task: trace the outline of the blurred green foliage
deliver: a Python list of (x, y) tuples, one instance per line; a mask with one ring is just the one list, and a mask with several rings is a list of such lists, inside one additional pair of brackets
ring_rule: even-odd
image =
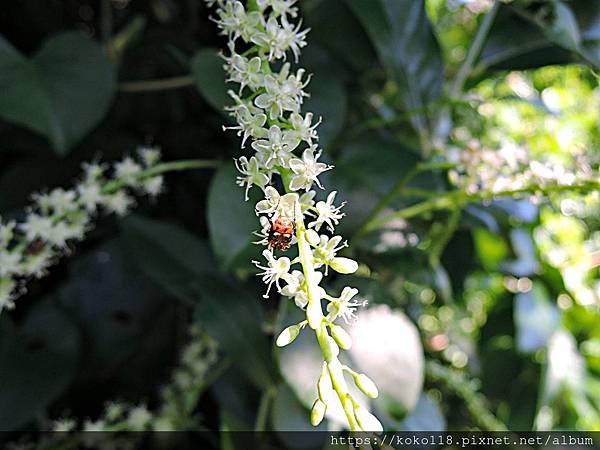
[[(597, 167), (600, 111), (596, 66), (600, 65), (600, 1), (512, 1), (491, 7), (490, 1), (302, 0), (302, 14), (311, 30), (301, 61), (313, 75), (305, 108), (324, 118), (320, 130), (325, 158), (337, 167), (323, 181), (348, 203), (341, 231), (351, 237), (353, 256), (364, 264), (351, 279), (373, 306), (387, 304), (396, 315), (409, 318), (400, 332), (410, 333), (414, 322), (421, 340), (408, 349), (400, 340), (388, 350), (403, 363), (374, 380), (381, 386), (393, 385), (404, 364), (414, 370), (410, 403), (390, 389), (372, 406), (388, 427), (408, 430), (473, 429), (600, 429), (600, 362), (598, 193), (561, 195), (542, 205), (510, 199), (474, 204), (454, 213), (429, 213), (372, 233), (359, 232), (375, 206), (408, 174), (432, 155), (475, 142), (492, 149), (507, 141), (567, 165), (583, 154)], [(244, 203), (230, 160), (241, 154), (235, 137), (222, 132), (227, 89), (216, 48), (223, 47), (202, 1), (40, 1), (28, 0), (6, 4), (0, 18), (0, 209), (3, 218), (21, 217), (31, 192), (71, 183), (82, 160), (120, 158), (141, 142), (161, 145), (165, 159), (208, 158), (224, 161), (217, 173), (183, 173), (167, 176), (168, 192), (153, 203), (139, 205), (134, 218), (99, 221), (89, 239), (41, 280), (32, 281), (17, 310), (0, 315), (0, 430), (31, 430), (68, 413), (76, 420), (98, 418), (109, 399), (155, 405), (193, 322), (216, 341), (227, 369), (208, 382), (195, 407), (207, 429), (305, 429), (309, 426), (302, 386), (315, 383), (290, 367), (311, 360), (299, 341), (281, 353), (273, 349), (273, 335), (293, 319), (285, 299), (262, 300), (250, 261), (259, 251), (251, 233), (259, 226), (250, 203)], [(444, 169), (414, 175), (408, 186), (442, 192), (453, 189)], [(461, 83), (454, 82), (486, 17), (490, 26)], [(395, 209), (411, 205), (415, 199), (395, 195), (385, 206)], [(426, 364), (420, 368), (417, 358), (424, 353)]]

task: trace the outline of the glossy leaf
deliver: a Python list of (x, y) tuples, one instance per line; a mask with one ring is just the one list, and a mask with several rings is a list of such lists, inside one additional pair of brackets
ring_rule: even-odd
[(206, 101), (218, 112), (225, 115), (224, 107), (233, 102), (227, 92), (230, 88), (225, 82), (227, 76), (223, 67), (224, 61), (218, 54), (217, 48), (203, 48), (195, 54), (190, 63), (195, 85)]
[(133, 257), (141, 270), (164, 289), (180, 299), (194, 306), (195, 311), (194, 318), (205, 331), (217, 341), (225, 353), (259, 386), (267, 386), (273, 383), (273, 368), (269, 353), (271, 347), (261, 330), (262, 314), (260, 307), (260, 298), (258, 294), (254, 297), (242, 290), (236, 282), (216, 273), (213, 269), (213, 258), (202, 240), (172, 224), (164, 224), (146, 219), (137, 218), (126, 223), (125, 232)]
[[(433, 101), (439, 98), (444, 77), (444, 67), (439, 46), (435, 37), (422, 0), (347, 0), (347, 5), (351, 8), (369, 36), (377, 51), (381, 62), (398, 85), (398, 93), (407, 111), (420, 112)], [(422, 134), (429, 129), (427, 117), (421, 114), (413, 114), (410, 121)]]
[(98, 124), (110, 107), (116, 87), (114, 68), (101, 47), (90, 39), (79, 33), (67, 32), (52, 37), (44, 43), (38, 52), (30, 59), (26, 58), (7, 41), (0, 36), (0, 105), (0, 116), (13, 123), (24, 126), (48, 138), (57, 153), (64, 154)]

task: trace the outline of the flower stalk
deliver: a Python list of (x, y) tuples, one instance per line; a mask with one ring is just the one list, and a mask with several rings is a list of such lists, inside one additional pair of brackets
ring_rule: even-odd
[[(354, 273), (359, 263), (337, 254), (348, 245), (341, 236), (334, 235), (335, 227), (344, 215), (341, 211), (343, 204), (335, 206), (336, 191), (329, 192), (323, 200), (317, 200), (317, 188), (325, 190), (319, 179), (320, 174), (334, 167), (319, 161), (322, 151), (318, 146), (317, 122), (310, 112), (301, 115), (303, 99), (309, 95), (304, 91), (311, 78), (303, 68), (293, 69), (287, 57), (291, 54), (297, 64), (308, 30), (302, 30), (296, 0), (250, 0), (245, 3), (235, 0), (205, 0), (209, 6), (216, 6), (216, 15), (213, 19), (229, 41), (227, 53), (222, 55), (229, 81), (237, 84), (239, 89), (229, 91), (234, 103), (228, 110), (238, 124), (231, 127), (242, 139), (241, 146), (244, 151), (248, 141), (253, 153), (239, 157), (235, 163), (240, 173), (236, 183), (245, 189), (245, 199), (252, 187), (259, 187), (265, 196), (254, 207), (262, 228), (258, 234), (262, 239), (256, 243), (268, 247), (262, 253), (267, 262), (253, 261), (267, 287), (266, 299), (274, 286), (280, 294), (291, 299), (305, 312), (306, 320), (283, 329), (275, 343), (280, 348), (293, 342), (306, 325), (314, 332), (323, 357), (323, 369), (317, 383), (318, 398), (314, 401), (310, 417), (311, 422), (315, 427), (323, 420), (335, 400), (340, 402), (351, 431), (381, 431), (381, 424), (349, 392), (342, 365), (338, 358), (340, 350), (351, 348), (351, 336), (340, 326), (333, 323), (341, 317), (346, 323), (355, 317), (355, 309), (367, 303), (354, 298), (359, 291), (347, 285), (338, 296), (328, 294), (320, 284), (330, 270), (343, 274)], [(298, 251), (298, 257), (276, 256), (292, 247)], [(275, 187), (280, 178), (283, 185), (283, 194)], [(372, 382), (367, 392), (374, 395), (377, 391)], [(353, 377), (358, 386), (364, 379)], [(328, 304), (323, 311), (323, 301)]]

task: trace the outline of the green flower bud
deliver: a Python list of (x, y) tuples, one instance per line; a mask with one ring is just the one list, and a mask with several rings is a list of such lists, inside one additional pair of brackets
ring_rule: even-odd
[(342, 327), (335, 325), (331, 325), (330, 330), (331, 330), (331, 334), (333, 338), (336, 342), (342, 349), (346, 350), (350, 349), (352, 345), (352, 341), (350, 336)]
[(357, 421), (359, 425), (363, 431), (374, 432), (378, 433), (383, 432), (383, 427), (377, 418), (365, 409), (357, 404), (355, 404), (354, 409), (355, 416)]
[(314, 403), (311, 410), (310, 419), (312, 425), (316, 427), (321, 423), (325, 415), (327, 407), (326, 404), (319, 399), (317, 399)]
[(339, 273), (346, 274), (351, 274), (357, 271), (358, 267), (358, 263), (350, 258), (340, 257), (334, 257), (329, 266), (334, 270)]
[(283, 347), (289, 344), (295, 340), (299, 334), (301, 329), (298, 325), (292, 325), (283, 330), (279, 335), (276, 341), (276, 345), (279, 347)]
[(359, 374), (354, 378), (356, 386), (366, 395), (371, 398), (378, 398), (378, 389), (374, 382), (368, 377), (364, 374)]

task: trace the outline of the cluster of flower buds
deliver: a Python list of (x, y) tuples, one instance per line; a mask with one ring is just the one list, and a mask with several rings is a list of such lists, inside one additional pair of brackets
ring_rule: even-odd
[(37, 193), (32, 196), (33, 204), (28, 208), (22, 221), (0, 219), (0, 310), (14, 307), (14, 300), (24, 292), (23, 282), (30, 278), (38, 278), (44, 276), (48, 268), (58, 260), (61, 255), (68, 251), (70, 242), (81, 241), (90, 228), (92, 217), (101, 210), (121, 216), (127, 213), (135, 203), (133, 193), (155, 196), (160, 193), (163, 187), (163, 177), (159, 175), (152, 175), (152, 169), (160, 162), (160, 153), (158, 149), (141, 146), (136, 159), (127, 157), (111, 166), (99, 163), (83, 163), (84, 174), (75, 187), (68, 190), (59, 188), (43, 193)]
[(572, 170), (565, 166), (562, 161), (542, 161), (532, 158), (527, 148), (506, 141), (498, 150), (486, 148), (482, 148), (479, 142), (475, 140), (471, 140), (466, 143), (464, 148), (453, 147), (448, 150), (447, 155), (448, 161), (456, 165), (449, 173), (450, 181), (470, 194), (485, 191), (494, 194), (499, 194), (528, 189), (536, 186), (542, 189), (549, 185), (569, 186), (584, 181), (594, 181), (593, 172), (584, 154), (574, 158)]
[[(227, 108), (238, 125), (230, 127), (242, 138), (242, 150), (250, 140), (252, 153), (237, 160), (236, 164), (240, 174), (236, 183), (245, 189), (247, 200), (249, 190), (255, 185), (263, 191), (264, 198), (255, 205), (261, 227), (259, 243), (268, 247), (263, 251), (264, 261), (254, 261), (267, 287), (266, 298), (274, 285), (279, 293), (294, 300), (298, 307), (306, 310), (307, 320), (285, 329), (276, 340), (279, 347), (292, 342), (307, 324), (316, 332), (324, 358), (324, 369), (318, 382), (319, 397), (312, 408), (311, 421), (314, 426), (321, 422), (331, 399), (324, 391), (332, 391), (332, 382), (352, 430), (378, 431), (382, 425), (348, 393), (343, 372), (351, 374), (357, 386), (369, 397), (377, 397), (377, 388), (364, 374), (356, 374), (340, 364), (337, 358), (340, 348), (347, 349), (351, 346), (351, 339), (344, 329), (334, 323), (339, 317), (347, 322), (355, 317), (355, 310), (367, 302), (357, 299), (358, 290), (346, 286), (338, 296), (331, 296), (319, 285), (330, 270), (345, 274), (356, 272), (358, 265), (354, 260), (337, 255), (347, 244), (341, 236), (335, 235), (334, 228), (344, 215), (341, 211), (343, 204), (335, 204), (336, 190), (327, 194), (318, 202), (315, 188), (324, 189), (317, 177), (333, 167), (318, 160), (323, 152), (319, 149), (316, 129), (320, 122), (309, 112), (302, 115), (303, 100), (309, 95), (304, 91), (311, 78), (303, 68), (294, 70), (286, 58), (291, 52), (297, 64), (300, 51), (306, 44), (307, 30), (302, 30), (300, 21), (294, 20), (299, 14), (296, 0), (249, 0), (246, 5), (237, 0), (206, 0), (209, 6), (216, 6), (215, 22), (229, 41), (227, 54), (223, 54), (228, 81), (239, 84), (239, 89), (228, 91), (235, 104)], [(297, 243), (298, 257), (276, 256), (275, 250), (285, 250)], [(280, 176), (285, 193), (275, 188), (278, 182)], [(322, 311), (321, 301), (328, 301), (326, 315)]]

